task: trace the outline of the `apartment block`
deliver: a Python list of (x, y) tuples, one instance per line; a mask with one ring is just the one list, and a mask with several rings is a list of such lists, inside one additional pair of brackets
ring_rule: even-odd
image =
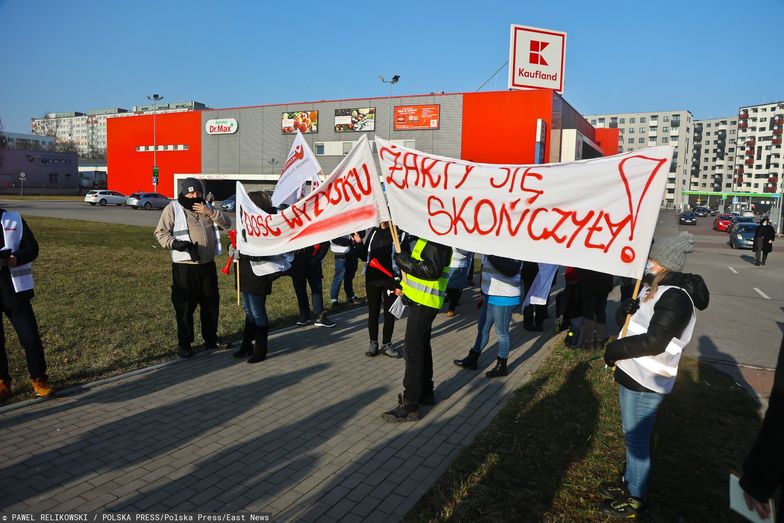
[(104, 158), (107, 146), (107, 127), (106, 122), (108, 118), (130, 116), (156, 111), (157, 113), (178, 112), (207, 108), (204, 104), (199, 102), (190, 101), (140, 106), (134, 106), (132, 112), (122, 108), (107, 108), (91, 110), (86, 112), (70, 112), (50, 113), (42, 118), (32, 118), (31, 125), (33, 134), (54, 137), (58, 144), (74, 142), (80, 156), (91, 158)]
[(670, 145), (674, 147), (673, 161), (671, 165), (662, 202), (663, 208), (681, 208), (687, 201), (681, 192), (688, 189), (692, 165), (692, 149), (694, 130), (694, 124), (691, 112), (684, 110), (669, 111), (607, 114), (585, 116), (595, 128), (619, 128), (619, 153), (660, 145)]
[(732, 184), (733, 191), (744, 192), (781, 194), (784, 189), (782, 182), (784, 175), (784, 162), (782, 158), (782, 137), (784, 126), (784, 101), (765, 104), (741, 107), (738, 116), (738, 149), (735, 159), (735, 169)]
[[(731, 192), (733, 187), (733, 176), (738, 149), (738, 117), (733, 116), (729, 117), (699, 120), (694, 121), (694, 143), (692, 151), (691, 175), (688, 190), (692, 191), (715, 192)], [(692, 204), (696, 204), (696, 198), (692, 198)]]

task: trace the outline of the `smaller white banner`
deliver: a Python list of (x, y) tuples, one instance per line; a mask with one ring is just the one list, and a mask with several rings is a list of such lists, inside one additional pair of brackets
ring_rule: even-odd
[(303, 190), (307, 182), (319, 183), (319, 174), (321, 167), (310, 149), (301, 132), (297, 129), (295, 138), (275, 189), (272, 196), (272, 202), (276, 207), (282, 203), (290, 204), (304, 196)]
[(302, 199), (276, 214), (267, 214), (253, 204), (241, 183), (237, 182), (237, 204), (236, 208), (237, 242), (240, 252), (253, 256), (270, 256), (292, 251), (370, 228), (390, 219), (376, 168), (367, 138), (363, 136), (352, 150), (318, 188)]

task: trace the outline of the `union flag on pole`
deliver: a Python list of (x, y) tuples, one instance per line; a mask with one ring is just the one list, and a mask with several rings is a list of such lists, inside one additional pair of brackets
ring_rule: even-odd
[(277, 184), (271, 198), (274, 206), (284, 203), (290, 205), (304, 196), (307, 182), (312, 182), (312, 189), (316, 188), (320, 182), (319, 174), (321, 170), (320, 166), (300, 131), (298, 130)]

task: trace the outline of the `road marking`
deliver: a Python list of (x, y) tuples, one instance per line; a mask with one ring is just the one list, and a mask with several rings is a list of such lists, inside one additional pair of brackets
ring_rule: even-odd
[(764, 298), (770, 300), (771, 298), (764, 293), (764, 292), (757, 288), (753, 288), (754, 290)]
[(738, 274), (738, 271), (736, 270), (732, 267), (728, 267), (730, 271), (734, 273), (734, 274)]

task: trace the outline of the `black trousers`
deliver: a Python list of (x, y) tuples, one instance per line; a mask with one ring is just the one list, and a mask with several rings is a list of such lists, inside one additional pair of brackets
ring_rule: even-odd
[[(35, 315), (28, 299), (20, 300), (15, 310), (11, 311), (3, 311), (16, 332), (22, 346), (25, 352), (27, 365), (29, 374), (32, 379), (38, 379), (46, 374), (46, 365), (43, 348)], [(8, 362), (5, 345), (5, 335), (3, 323), (0, 319), (0, 379), (10, 381)]]
[(292, 273), (291, 275), (293, 286), (297, 299), (301, 319), (305, 319), (309, 317), (310, 313), (310, 307), (307, 292), (307, 285), (310, 286), (313, 304), (313, 312), (315, 316), (319, 316), (323, 311), (322, 275), (320, 270), (309, 270), (304, 273)]
[(366, 281), (366, 291), (368, 307), (369, 311), (368, 316), (368, 325), (369, 339), (372, 341), (378, 341), (380, 311), (383, 307), (383, 312), (384, 320), (383, 325), (382, 344), (391, 343), (396, 317), (388, 311), (396, 299), (396, 295), (386, 293), (389, 287), (379, 282), (372, 281)]
[(406, 326), (404, 353), (405, 360), (404, 389), (404, 399), (407, 404), (418, 404), (422, 398), (431, 395), (434, 389), (431, 338), (432, 324), (439, 310), (432, 308), (411, 303), (409, 307), (409, 315)]
[[(524, 326), (529, 328), (534, 327), (540, 328), (543, 324), (547, 313), (547, 305), (529, 305), (523, 307), (523, 318)], [(523, 293), (523, 298), (527, 295), (533, 284), (533, 280), (524, 282)]]
[(193, 315), (198, 305), (200, 309), (200, 314), (202, 337), (206, 345), (212, 345), (218, 342), (217, 332), (219, 313), (219, 296), (216, 266), (214, 261), (206, 264), (194, 264), (172, 263), (172, 270), (173, 281), (171, 299), (175, 310), (178, 334), (178, 344), (182, 347), (189, 347), (194, 340), (194, 330)]
[(462, 294), (462, 289), (458, 288), (446, 288), (446, 294), (447, 310), (454, 311), (458, 305), (460, 298)]

